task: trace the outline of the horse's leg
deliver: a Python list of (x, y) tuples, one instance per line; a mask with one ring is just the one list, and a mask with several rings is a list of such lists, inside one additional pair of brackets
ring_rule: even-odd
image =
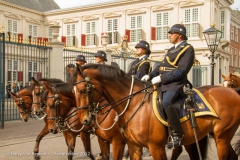
[(129, 154), (131, 160), (141, 160), (142, 154), (142, 149), (143, 147), (138, 146), (128, 141), (128, 143), (127, 141)]
[(125, 145), (126, 144), (125, 141), (121, 141), (114, 139), (112, 143), (113, 149), (113, 160), (119, 160), (123, 158), (123, 156)]
[[(177, 159), (182, 152), (182, 146), (177, 146), (179, 147), (174, 148), (172, 152), (171, 160), (177, 160)], [(186, 148), (186, 147), (185, 146), (185, 148)]]
[(109, 160), (110, 154), (110, 143), (106, 141), (100, 137), (98, 135), (98, 142), (100, 147), (102, 159), (105, 160)]
[(85, 151), (87, 155), (87, 156), (91, 158), (91, 160), (94, 160), (95, 159), (93, 155), (92, 154), (91, 148), (90, 133), (83, 131), (80, 132), (80, 137), (84, 146)]
[(228, 159), (233, 160), (238, 160), (238, 156), (235, 152), (231, 145), (230, 144), (229, 151)]
[(165, 146), (164, 144), (160, 145), (161, 144), (156, 145), (154, 144), (150, 144), (149, 147), (150, 152), (153, 158), (153, 159), (162, 160), (167, 160), (167, 154), (166, 156)]
[(68, 147), (68, 160), (72, 160), (75, 147), (76, 139), (76, 137), (77, 135), (70, 131), (64, 131), (63, 134), (65, 138), (66, 143)]
[(46, 135), (49, 133), (48, 127), (46, 123), (44, 127), (37, 137), (36, 140), (34, 151), (34, 156), (35, 160), (39, 160), (40, 158), (39, 154), (38, 156), (39, 151), (39, 147), (41, 139)]

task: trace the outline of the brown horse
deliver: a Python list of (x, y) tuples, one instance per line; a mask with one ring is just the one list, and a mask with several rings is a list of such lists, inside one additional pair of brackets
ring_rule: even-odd
[[(16, 93), (10, 92), (10, 93), (14, 98), (15, 103), (17, 106), (19, 110), (21, 117), (23, 121), (27, 122), (29, 118), (32, 118), (32, 114), (31, 116), (32, 110), (32, 101), (33, 101), (32, 97), (32, 93), (33, 89), (32, 86), (28, 86), (21, 89), (21, 90)], [(46, 121), (46, 117), (44, 120), (45, 121), (45, 125), (41, 132), (39, 134), (36, 139), (36, 143), (34, 149), (34, 155), (35, 159), (40, 159), (40, 156), (38, 156), (39, 150), (40, 142), (44, 136), (48, 134), (49, 133), (48, 128)]]
[(223, 86), (225, 87), (232, 88), (236, 88), (240, 87), (240, 77), (237, 76), (231, 73), (230, 72), (229, 76), (226, 76), (222, 75), (223, 79), (224, 79)]
[[(74, 148), (75, 148), (76, 136), (80, 134), (81, 139), (83, 143), (85, 150), (87, 154), (86, 155), (90, 157), (93, 160), (94, 158), (91, 151), (90, 134), (85, 129), (85, 132), (76, 132), (72, 130), (61, 130), (62, 128), (62, 121), (61, 117), (55, 117), (59, 125), (54, 127), (53, 128), (53, 124), (57, 124), (51, 122), (55, 120), (52, 115), (47, 115), (46, 112), (46, 106), (47, 106), (46, 102), (48, 98), (49, 91), (47, 90), (49, 86), (53, 86), (59, 84), (64, 84), (66, 83), (61, 83), (62, 81), (61, 80), (53, 79), (47, 79), (45, 78), (38, 81), (33, 78), (32, 79), (32, 84), (34, 87), (32, 94), (33, 96), (33, 104), (32, 106), (34, 111), (39, 114), (44, 113), (44, 119), (46, 119), (47, 126), (48, 130), (48, 132), (55, 134), (57, 133), (58, 127), (60, 127), (59, 129), (62, 131), (67, 145), (68, 147), (68, 159), (70, 160), (73, 158)], [(81, 128), (83, 126), (76, 122), (74, 125), (76, 124), (75, 128), (79, 128), (79, 124)], [(76, 114), (75, 121), (78, 116)], [(74, 102), (72, 99), (69, 101)], [(69, 112), (65, 112), (64, 114), (65, 114)], [(58, 83), (55, 82), (60, 82)]]
[[(94, 64), (81, 67), (77, 66), (77, 73), (75, 81), (77, 85), (76, 87), (79, 92), (81, 113), (79, 118), (82, 123), (87, 124), (91, 124), (91, 117), (88, 113), (96, 109), (95, 106), (90, 104), (91, 96), (96, 103), (103, 95), (113, 108), (119, 115), (122, 114), (119, 118), (118, 124), (125, 137), (127, 140), (130, 156), (133, 159), (141, 159), (142, 151), (142, 147), (148, 147), (153, 158), (158, 160), (160, 159), (167, 160), (165, 146), (168, 138), (166, 128), (163, 124), (158, 121), (153, 112), (152, 103), (153, 90), (151, 87), (147, 88), (145, 86), (141, 81), (135, 80), (133, 86), (130, 79), (123, 71), (111, 66), (105, 65), (98, 65)], [(212, 106), (218, 116), (219, 117), (207, 116), (201, 116), (196, 118), (198, 139), (205, 137), (208, 133), (212, 133), (215, 140), (219, 158), (220, 160), (237, 159), (237, 156), (230, 143), (240, 123), (240, 109), (240, 97), (234, 90), (218, 86), (204, 86), (198, 88), (198, 89)], [(194, 133), (191, 127), (189, 120), (182, 122), (183, 134), (184, 132), (183, 144), (188, 145), (194, 143), (195, 141)], [(132, 94), (129, 95), (130, 89), (132, 87)], [(92, 90), (89, 95), (88, 90)], [(128, 99), (130, 100), (128, 104)]]
[[(68, 120), (68, 124), (72, 122), (78, 120), (79, 122), (78, 115), (74, 114), (74, 116), (71, 115), (72, 113), (72, 108), (76, 109), (76, 104), (74, 100), (75, 99), (74, 95), (72, 91), (72, 85), (66, 84), (58, 84), (53, 87), (49, 85), (45, 85), (44, 89), (49, 91), (48, 94), (46, 103), (47, 105), (46, 111), (48, 116), (50, 117), (46, 118), (51, 121), (52, 119), (56, 120), (63, 119)], [(116, 115), (115, 111), (113, 110), (107, 114), (108, 116), (107, 117), (103, 115), (99, 117), (97, 117), (98, 125), (95, 124), (93, 127), (94, 127), (93, 132), (97, 135), (99, 143), (102, 156), (103, 160), (109, 159), (110, 151), (110, 142), (113, 146), (113, 159), (115, 160), (119, 160), (123, 157), (124, 147), (126, 143), (121, 134), (119, 130), (117, 125), (111, 125), (115, 123), (114, 122), (113, 120)], [(87, 132), (85, 133), (89, 133), (90, 129), (89, 127), (84, 127), (81, 132), (81, 134)], [(57, 127), (55, 122), (55, 124), (51, 122), (53, 129)], [(78, 130), (83, 127), (81, 126), (83, 125), (78, 124)], [(100, 104), (101, 105), (106, 103), (106, 101), (101, 101)], [(100, 129), (99, 127), (103, 128), (105, 129)], [(73, 121), (72, 119), (71, 121), (71, 116), (72, 116)]]

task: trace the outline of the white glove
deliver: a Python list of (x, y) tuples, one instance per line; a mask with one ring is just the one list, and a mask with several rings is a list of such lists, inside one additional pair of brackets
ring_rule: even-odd
[(154, 77), (151, 81), (153, 85), (154, 85), (161, 82), (161, 77), (159, 76), (155, 76), (157, 77)]
[(150, 76), (148, 75), (144, 75), (141, 79), (141, 81), (147, 82), (150, 78)]

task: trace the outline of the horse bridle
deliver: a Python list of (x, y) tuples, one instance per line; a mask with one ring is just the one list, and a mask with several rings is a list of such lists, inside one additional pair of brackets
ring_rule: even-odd
[[(68, 130), (67, 123), (66, 125), (65, 120), (66, 118), (61, 117), (60, 114), (60, 104), (62, 104), (62, 102), (59, 97), (60, 96), (56, 93), (56, 89), (57, 88), (53, 87), (52, 88), (54, 92), (55, 93), (51, 96), (46, 97), (49, 98), (54, 98), (55, 117), (51, 117), (47, 116), (47, 120), (51, 120), (56, 121), (56, 123), (58, 127), (60, 130), (61, 131), (66, 131)], [(52, 107), (51, 105), (50, 107)], [(64, 107), (66, 107), (65, 105)]]
[(40, 102), (34, 102), (31, 104), (36, 104), (41, 106), (39, 107), (43, 110), (41, 111), (44, 111), (46, 107), (45, 103), (46, 102), (42, 100), (42, 95), (45, 90), (44, 89), (42, 85), (41, 85), (37, 87), (35, 85), (34, 90), (37, 89), (39, 89), (40, 90), (39, 95), (35, 95), (38, 96), (40, 96), (41, 100), (40, 98)]
[(17, 102), (19, 102), (20, 105), (17, 106), (19, 107), (24, 111), (20, 111), (18, 112), (23, 113), (27, 115), (27, 117), (32, 118), (32, 113), (31, 115), (32, 111), (32, 110), (29, 111), (26, 106), (26, 103), (28, 103), (30, 106), (31, 104), (25, 101), (23, 99), (20, 95), (18, 91), (16, 94), (17, 98), (18, 99), (14, 101)]
[(229, 79), (231, 80), (224, 80), (224, 82), (230, 82), (230, 86), (229, 84), (230, 88), (235, 88), (236, 87), (235, 83), (233, 79)]

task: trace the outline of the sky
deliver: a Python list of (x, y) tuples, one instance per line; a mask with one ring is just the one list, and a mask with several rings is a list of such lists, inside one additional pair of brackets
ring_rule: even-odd
[[(113, 0), (54, 0), (59, 6), (61, 8), (68, 8), (75, 7), (79, 6), (92, 4), (97, 3), (107, 2), (110, 1), (115, 1)], [(240, 0), (234, 0), (234, 4), (230, 6), (233, 9), (237, 9), (237, 7), (239, 11), (240, 9)]]

